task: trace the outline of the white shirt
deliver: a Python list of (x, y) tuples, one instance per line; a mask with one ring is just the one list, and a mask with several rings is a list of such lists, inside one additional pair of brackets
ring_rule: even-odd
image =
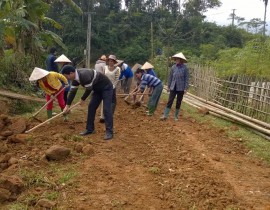
[(120, 74), (120, 69), (119, 67), (115, 67), (115, 69), (111, 71), (109, 69), (107, 65), (104, 67), (105, 71), (104, 74), (107, 76), (112, 83), (113, 85), (113, 87), (114, 89), (118, 81)]

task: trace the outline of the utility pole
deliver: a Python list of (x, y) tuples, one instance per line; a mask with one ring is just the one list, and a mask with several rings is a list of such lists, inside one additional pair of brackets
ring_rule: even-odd
[(88, 15), (88, 19), (87, 34), (87, 43), (86, 58), (86, 67), (89, 68), (90, 68), (90, 60), (91, 56), (90, 58), (91, 46), (91, 15), (96, 13), (92, 12), (87, 12), (86, 14)]
[(232, 26), (234, 26), (235, 14), (235, 10), (237, 9), (233, 9), (232, 18)]
[(151, 22), (151, 60), (153, 63), (154, 55), (154, 47), (153, 34), (153, 22)]

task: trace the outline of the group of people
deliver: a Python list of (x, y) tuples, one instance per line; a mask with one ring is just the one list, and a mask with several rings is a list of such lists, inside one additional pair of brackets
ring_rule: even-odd
[[(95, 127), (94, 122), (97, 108), (101, 105), (101, 113), (100, 122), (104, 122), (106, 130), (104, 140), (109, 140), (113, 138), (113, 117), (116, 106), (116, 87), (120, 81), (123, 92), (136, 98), (137, 95), (144, 94), (148, 89), (149, 98), (147, 106), (148, 110), (146, 115), (152, 116), (156, 110), (163, 88), (163, 83), (157, 76), (154, 70), (154, 66), (147, 61), (143, 66), (139, 65), (134, 72), (131, 69), (123, 60), (118, 60), (114, 54), (107, 57), (103, 55), (97, 60), (94, 69), (86, 69), (88, 68), (77, 69), (73, 66), (71, 61), (64, 55), (56, 57), (56, 49), (52, 48), (49, 55), (46, 60), (46, 70), (36, 67), (33, 71), (29, 79), (31, 81), (37, 81), (38, 86), (46, 93), (47, 107), (47, 112), (48, 118), (52, 117), (53, 100), (50, 101), (51, 97), (57, 98), (59, 106), (63, 112), (64, 118), (67, 121), (67, 114), (74, 99), (80, 85), (84, 87), (85, 89), (79, 103), (82, 104), (91, 93), (91, 98), (88, 107), (86, 129), (79, 134), (83, 136), (95, 133)], [(182, 52), (172, 56), (175, 63), (171, 69), (168, 81), (169, 98), (162, 117), (162, 121), (167, 119), (171, 108), (175, 98), (177, 96), (174, 119), (178, 121), (180, 108), (184, 93), (187, 91), (189, 79), (189, 71), (185, 64), (187, 61)], [(131, 93), (130, 90), (134, 75), (137, 82), (136, 88)], [(60, 72), (57, 64), (59, 64)]]

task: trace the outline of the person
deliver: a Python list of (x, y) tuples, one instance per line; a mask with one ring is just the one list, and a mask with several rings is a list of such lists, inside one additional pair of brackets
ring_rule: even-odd
[(152, 116), (154, 113), (157, 107), (161, 94), (163, 89), (163, 85), (161, 80), (153, 75), (148, 74), (147, 75), (143, 69), (138, 69), (135, 71), (135, 75), (138, 80), (139, 82), (140, 80), (140, 85), (137, 91), (132, 94), (135, 95), (141, 92), (142, 94), (147, 86), (152, 89), (152, 92), (147, 105), (148, 110), (149, 110), (147, 114), (148, 116)]
[(131, 85), (132, 84), (133, 74), (133, 73), (130, 67), (125, 62), (121, 60), (117, 60), (117, 64), (116, 65), (121, 69), (121, 73), (119, 77), (119, 80), (121, 80), (121, 87), (123, 91), (125, 94), (129, 94)]
[[(104, 68), (104, 75), (106, 75), (112, 83), (113, 85), (113, 90), (112, 105), (112, 114), (114, 114), (116, 106), (116, 86), (119, 80), (118, 80), (120, 73), (120, 68), (117, 66), (114, 65), (117, 63), (116, 56), (114, 55), (109, 55), (108, 60), (108, 66), (107, 64)], [(103, 106), (101, 106), (101, 115), (100, 122), (104, 122), (104, 116), (103, 111), (104, 113)]]
[[(70, 64), (72, 63), (70, 59), (69, 59), (63, 54), (57, 58), (57, 59), (53, 62), (58, 63), (62, 66), (61, 67), (60, 69), (61, 69), (66, 65)], [(67, 102), (67, 97), (70, 90), (70, 83), (71, 83), (69, 79), (68, 81), (69, 87), (66, 87), (64, 91), (64, 99), (66, 105)], [(63, 82), (62, 84), (64, 85)], [(61, 74), (61, 70), (60, 71)]]
[(145, 62), (143, 66), (140, 68), (146, 71), (146, 73), (151, 75), (157, 77), (157, 76), (153, 68), (155, 67), (150, 63), (149, 62)]
[[(68, 87), (68, 82), (66, 78), (61, 74), (54, 72), (50, 72), (46, 70), (36, 67), (35, 67), (29, 79), (29, 81), (37, 81), (37, 85), (46, 93), (46, 101), (48, 102), (51, 98), (52, 96), (57, 95), (56, 98), (57, 96), (58, 103), (62, 111), (65, 107), (64, 94), (64, 91), (62, 91), (63, 87), (61, 82), (63, 82), (66, 87)], [(47, 115), (48, 119), (52, 117), (53, 101), (51, 101), (47, 106)], [(66, 115), (64, 115), (65, 119)]]
[[(107, 58), (106, 55), (102, 55), (96, 62), (94, 69), (98, 72), (102, 73), (103, 75), (104, 73), (104, 68), (106, 65)], [(101, 102), (100, 107), (100, 122), (102, 123), (106, 122), (104, 121), (103, 106), (103, 102)]]
[(58, 73), (59, 72), (58, 65), (54, 62), (56, 59), (56, 48), (54, 47), (52, 47), (49, 52), (49, 54), (47, 58), (46, 59), (46, 67), (47, 71), (53, 71)]
[(175, 63), (171, 68), (171, 69), (168, 80), (168, 84), (169, 98), (162, 117), (160, 118), (165, 121), (168, 117), (173, 103), (176, 96), (177, 96), (175, 113), (174, 114), (174, 120), (178, 122), (181, 104), (184, 94), (186, 93), (189, 85), (189, 70), (185, 64), (187, 60), (183, 54), (182, 52), (179, 53), (172, 56), (172, 57)]
[(106, 66), (106, 62), (107, 58), (106, 55), (103, 55), (96, 61), (94, 69), (98, 72), (100, 72), (104, 74), (104, 67)]
[(85, 89), (84, 93), (81, 98), (80, 103), (82, 104), (91, 93), (93, 90), (93, 93), (90, 101), (88, 107), (86, 130), (79, 134), (83, 136), (92, 134), (95, 132), (95, 128), (94, 123), (96, 111), (98, 107), (103, 99), (104, 107), (105, 124), (106, 132), (103, 140), (109, 140), (113, 138), (113, 118), (111, 106), (112, 106), (113, 85), (108, 77), (97, 71), (92, 69), (75, 69), (72, 65), (67, 65), (62, 68), (62, 73), (67, 79), (72, 80), (72, 84), (71, 89), (68, 96), (66, 108), (65, 106), (64, 111), (67, 114), (77, 92), (79, 85), (83, 86)]

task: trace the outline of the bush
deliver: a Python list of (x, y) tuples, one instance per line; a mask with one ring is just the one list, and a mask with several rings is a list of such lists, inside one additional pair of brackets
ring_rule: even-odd
[(30, 55), (14, 54), (14, 53), (10, 51), (6, 51), (4, 57), (0, 59), (0, 88), (5, 89), (13, 90), (20, 89), (25, 92), (29, 92), (29, 91), (33, 90), (32, 86), (28, 79), (32, 71), (36, 65), (34, 60)]

